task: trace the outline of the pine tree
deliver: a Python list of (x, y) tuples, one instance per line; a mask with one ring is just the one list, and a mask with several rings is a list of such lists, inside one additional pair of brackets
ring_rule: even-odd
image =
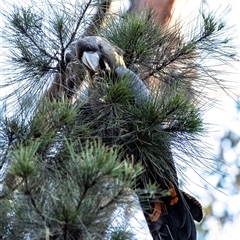
[[(1, 118), (1, 150), (2, 188), (0, 202), (0, 237), (9, 239), (134, 239), (133, 233), (122, 226), (117, 227), (110, 225), (117, 206), (127, 210), (137, 203), (132, 196), (137, 195), (140, 201), (144, 202), (148, 196), (168, 196), (169, 192), (163, 190), (160, 183), (153, 183), (147, 178), (151, 175), (174, 171), (168, 162), (173, 157), (178, 160), (176, 167), (181, 180), (186, 178), (184, 171), (186, 164), (195, 169), (209, 166), (212, 162), (205, 159), (206, 149), (199, 147), (200, 136), (205, 134), (206, 128), (201, 115), (215, 102), (206, 93), (209, 89), (226, 88), (226, 82), (220, 79), (208, 63), (212, 59), (218, 59), (223, 65), (235, 60), (235, 51), (221, 16), (216, 17), (216, 13), (207, 13), (203, 11), (199, 14), (199, 26), (190, 30), (188, 38), (181, 36), (180, 25), (175, 29), (167, 29), (154, 23), (154, 16), (152, 12), (128, 13), (117, 17), (109, 12), (110, 1), (87, 1), (73, 5), (69, 2), (60, 2), (52, 3), (47, 0), (36, 4), (33, 0), (28, 6), (6, 5), (1, 12), (5, 22), (3, 37), (4, 49), (2, 90), (10, 88), (15, 89), (2, 99)], [(124, 51), (124, 59), (126, 66), (138, 75), (151, 88), (152, 96), (149, 101), (137, 103), (126, 78), (116, 82), (107, 75), (106, 80), (107, 84), (102, 84), (99, 98), (93, 103), (83, 100), (73, 101), (74, 95), (81, 90), (82, 84), (87, 78), (87, 74), (81, 64), (74, 60), (74, 42), (85, 35), (96, 35), (104, 37)], [(143, 185), (139, 185), (140, 178), (145, 180)]]

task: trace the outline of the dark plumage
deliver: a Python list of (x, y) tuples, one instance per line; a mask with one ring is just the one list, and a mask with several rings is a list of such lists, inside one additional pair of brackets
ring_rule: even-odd
[[(140, 180), (139, 186), (145, 187), (143, 181), (152, 183), (156, 182), (164, 189), (169, 191), (169, 195), (167, 196), (154, 199), (144, 198), (141, 203), (149, 228), (154, 240), (196, 240), (196, 229), (193, 219), (201, 222), (202, 216), (202, 211), (201, 204), (195, 199), (183, 191), (179, 190), (177, 180), (177, 175), (173, 159), (171, 154), (169, 151), (169, 155), (165, 157), (168, 164), (168, 171), (166, 170), (163, 174), (167, 175), (164, 177), (153, 171), (154, 167), (150, 165), (146, 167), (146, 171), (143, 173), (145, 180)], [(150, 91), (138, 76), (133, 72), (124, 66), (123, 53), (118, 47), (113, 45), (103, 38), (94, 36), (78, 39), (76, 46), (76, 55), (78, 60), (85, 65), (89, 73), (91, 79), (102, 74), (112, 74), (111, 76), (121, 79), (126, 76), (131, 83), (130, 87), (131, 87), (135, 95), (136, 102), (146, 101), (150, 99)], [(166, 148), (170, 149), (170, 145), (166, 142)]]

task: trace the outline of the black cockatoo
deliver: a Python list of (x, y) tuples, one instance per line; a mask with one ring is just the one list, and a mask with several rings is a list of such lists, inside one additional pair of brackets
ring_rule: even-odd
[(87, 90), (90, 95), (93, 89), (91, 88), (95, 88), (98, 83), (97, 81), (102, 78), (106, 75), (120, 78), (126, 75), (130, 76), (131, 82), (131, 86), (132, 90), (136, 93), (135, 98), (138, 102), (145, 99), (149, 97), (150, 92), (146, 85), (139, 79), (137, 75), (132, 72), (132, 71), (125, 67), (125, 63), (123, 57), (123, 52), (119, 47), (115, 46), (105, 39), (101, 37), (95, 36), (90, 36), (79, 39), (76, 43), (76, 56), (79, 61), (85, 65), (87, 70), (89, 74), (89, 83), (84, 82), (83, 91), (81, 94), (86, 95)]
[[(201, 204), (188, 194), (180, 190), (178, 186), (177, 175), (171, 151), (169, 149), (169, 154), (167, 162), (168, 168), (160, 174), (156, 172), (151, 172), (155, 168), (148, 165), (145, 166), (145, 172), (143, 177), (145, 182), (155, 183), (160, 186), (162, 190), (166, 190), (169, 194), (163, 197), (159, 197), (150, 199), (146, 198), (142, 201), (140, 200), (141, 205), (152, 236), (154, 240), (196, 240), (196, 230), (194, 220), (201, 221), (202, 217), (202, 211)], [(132, 90), (135, 96), (136, 102), (144, 101), (150, 99), (151, 97), (150, 91), (140, 78), (132, 71), (125, 67), (122, 50), (112, 44), (104, 38), (95, 36), (90, 36), (78, 40), (76, 44), (76, 56), (79, 61), (85, 65), (90, 77), (91, 82), (95, 76), (107, 74), (114, 78), (120, 78), (127, 75), (132, 83)], [(139, 187), (144, 187), (142, 178), (139, 182)], [(170, 144), (166, 144), (170, 149)]]

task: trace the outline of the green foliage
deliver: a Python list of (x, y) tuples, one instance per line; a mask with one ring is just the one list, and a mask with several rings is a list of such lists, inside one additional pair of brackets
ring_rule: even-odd
[(124, 231), (121, 230), (121, 228), (119, 229), (117, 228), (112, 230), (110, 239), (113, 240), (130, 240), (134, 239), (133, 236), (134, 235), (130, 232)]
[[(190, 99), (175, 93), (164, 101), (155, 97), (146, 102), (138, 103), (134, 102), (134, 93), (129, 86), (130, 82), (125, 77), (116, 81), (105, 80), (109, 83), (103, 84), (99, 90), (101, 97), (93, 102), (82, 104), (72, 104), (65, 98), (52, 101), (47, 100), (40, 103), (37, 111), (30, 121), (30, 126), (23, 137), (19, 139), (11, 148), (9, 159), (10, 168), (7, 174), (8, 178), (13, 177), (12, 182), (6, 183), (5, 195), (4, 199), (8, 199), (14, 194), (19, 199), (10, 206), (15, 216), (14, 225), (19, 226), (20, 232), (6, 228), (14, 236), (20, 236), (30, 228), (35, 230), (29, 235), (42, 237), (47, 234), (60, 236), (64, 234), (70, 238), (70, 231), (73, 237), (97, 237), (96, 234), (100, 234), (98, 227), (101, 221), (102, 235), (109, 226), (109, 219), (116, 204), (123, 203), (132, 204), (124, 198), (132, 193), (129, 188), (134, 189), (142, 201), (146, 201), (146, 194), (159, 196), (169, 194), (161, 190), (163, 183), (158, 182), (156, 186), (152, 186), (149, 180), (149, 169), (158, 176), (169, 177), (164, 173), (173, 171), (169, 165), (171, 158), (169, 147), (171, 141), (178, 141), (174, 136), (177, 131), (189, 133), (201, 131), (202, 122), (199, 114), (200, 110), (191, 103)], [(126, 236), (123, 229), (115, 236)], [(194, 122), (196, 117), (198, 121), (192, 128), (190, 123)], [(24, 205), (27, 201), (29, 205), (26, 210)], [(23, 225), (18, 225), (21, 218)], [(142, 185), (137, 181), (141, 178)], [(146, 171), (146, 166), (150, 168)], [(8, 233), (4, 231), (4, 235)]]
[[(138, 176), (142, 171), (139, 165), (132, 166), (129, 162), (122, 161), (119, 150), (106, 147), (98, 140), (91, 142), (87, 142), (83, 147), (80, 143), (77, 147), (66, 140), (62, 143), (66, 145), (69, 154), (64, 156), (64, 164), (57, 164), (57, 159), (53, 158), (46, 161), (37, 154), (38, 143), (31, 141), (29, 146), (24, 146), (16, 145), (12, 151), (10, 156), (11, 166), (9, 174), (15, 175), (18, 184), (16, 192), (14, 194), (16, 200), (5, 206), (4, 216), (8, 219), (7, 213), (11, 210), (14, 216), (11, 220), (12, 228), (4, 221), (5, 228), (1, 230), (1, 234), (10, 238), (16, 236), (23, 238), (26, 232), (32, 238), (38, 238), (43, 239), (49, 231), (50, 237), (59, 236), (64, 236), (68, 238), (81, 238), (85, 239), (100, 238), (103, 230), (110, 224), (109, 220), (113, 210), (117, 204), (121, 203), (123, 198), (129, 194), (128, 187), (133, 187)], [(11, 200), (11, 195), (7, 194), (1, 202), (4, 203), (5, 199)], [(28, 229), (32, 229), (31, 233)]]
[[(3, 49), (4, 57), (0, 64), (4, 66), (5, 71), (1, 73), (4, 80), (0, 84), (2, 89), (12, 86), (17, 87), (18, 91), (26, 95), (35, 96), (35, 102), (38, 102), (41, 95), (46, 91), (46, 87), (54, 76), (59, 71), (64, 75), (66, 72), (65, 54), (70, 45), (83, 34), (84, 29), (90, 24), (88, 18), (94, 15), (90, 12), (99, 4), (99, 0), (92, 0), (88, 1), (84, 4), (72, 5), (69, 1), (64, 4), (60, 2), (51, 3), (49, 0), (43, 0), (36, 3), (33, 1), (26, 6), (20, 5), (5, 1), (1, 9), (1, 13), (5, 23), (2, 38), (4, 42)], [(15, 91), (8, 90), (7, 99), (15, 95)], [(16, 97), (12, 106), (15, 110)], [(10, 103), (7, 107), (10, 108)]]
[(108, 85), (107, 89), (106, 87), (102, 89), (102, 93), (104, 97), (103, 101), (104, 100), (107, 103), (114, 103), (124, 105), (129, 102), (133, 102), (134, 100), (134, 94), (131, 90), (131, 84), (127, 78), (119, 79), (117, 79), (117, 82), (113, 82), (112, 80), (108, 78), (107, 81)]
[(119, 47), (125, 52), (124, 57), (125, 62), (128, 68), (132, 68), (135, 63), (141, 62), (146, 63), (147, 58), (152, 56), (154, 50), (159, 41), (163, 41), (163, 39), (158, 39), (159, 32), (163, 31), (160, 26), (155, 24), (152, 13), (146, 13), (142, 12), (137, 14), (133, 13), (125, 15), (123, 19), (115, 19), (110, 15), (106, 23), (106, 28), (100, 28), (100, 34), (109, 40), (114, 43)]
[[(171, 168), (172, 154), (170, 151), (170, 144), (177, 145), (182, 143), (184, 138), (186, 146), (194, 147), (197, 142), (189, 141), (193, 136), (197, 139), (204, 129), (201, 117), (202, 109), (192, 103), (191, 99), (177, 92), (177, 88), (165, 99), (154, 97), (150, 97), (148, 101), (137, 103), (134, 100), (134, 93), (129, 86), (129, 81), (124, 77), (112, 82), (107, 77), (108, 84), (102, 84), (98, 90), (101, 94), (99, 98), (95, 98), (94, 101), (90, 101), (90, 105), (83, 108), (78, 120), (82, 123), (92, 123), (89, 128), (90, 137), (99, 137), (109, 146), (121, 146), (124, 151), (125, 155), (130, 156), (134, 164), (141, 163), (146, 170), (142, 175), (142, 182), (138, 187), (142, 184), (148, 189), (149, 180), (147, 180), (150, 171), (154, 175), (164, 178), (170, 176), (173, 170)], [(162, 183), (158, 182), (160, 189)], [(81, 135), (87, 138), (87, 135)], [(97, 93), (93, 95), (99, 96)]]
[(175, 28), (168, 29), (155, 23), (154, 20), (154, 13), (144, 12), (136, 12), (124, 15), (122, 19), (114, 19), (110, 16), (106, 19), (106, 24), (99, 30), (99, 34), (106, 38), (111, 42), (118, 46), (125, 51), (124, 58), (127, 67), (131, 69), (136, 73), (145, 81), (154, 81), (157, 94), (168, 95), (174, 85), (178, 85), (177, 88), (192, 98), (197, 97), (197, 102), (201, 96), (201, 91), (220, 88), (227, 90), (225, 86), (226, 82), (217, 76), (215, 69), (208, 64), (213, 60), (219, 60), (219, 65), (232, 62), (237, 60), (237, 54), (235, 50), (235, 46), (231, 43), (232, 38), (229, 34), (225, 34), (229, 29), (224, 21), (224, 16), (230, 11), (227, 9), (222, 13), (207, 13), (203, 10), (196, 21), (198, 26), (192, 29), (189, 25), (189, 31), (183, 36), (181, 32), (183, 26), (179, 26), (181, 23)]
[[(202, 117), (206, 102), (211, 105), (211, 99), (202, 94), (206, 87), (224, 86), (224, 81), (216, 77), (215, 71), (205, 64), (213, 57), (229, 63), (236, 57), (229, 38), (224, 38), (225, 24), (212, 14), (201, 13), (200, 27), (194, 30), (187, 39), (180, 35), (181, 29), (167, 29), (155, 24), (151, 12), (127, 14), (116, 20), (111, 15), (106, 17), (104, 26), (97, 28), (102, 21), (100, 15), (93, 16), (91, 26), (91, 10), (99, 5), (99, 1), (88, 1), (84, 4), (73, 5), (60, 2), (53, 4), (47, 1), (35, 6), (21, 7), (15, 6), (11, 12), (1, 12), (6, 21), (4, 37), (8, 51), (8, 57), (4, 67), (2, 88), (16, 84), (17, 90), (7, 96), (6, 99), (15, 97), (8, 110), (13, 106), (16, 113), (11, 116), (7, 116), (8, 111), (2, 112), (0, 129), (1, 165), (5, 167), (0, 202), (0, 236), (10, 239), (24, 238), (39, 239), (102, 239), (110, 233), (111, 239), (133, 239), (132, 234), (123, 227), (115, 228), (111, 224), (111, 218), (116, 207), (126, 203), (127, 208), (133, 204), (129, 197), (135, 192), (143, 203), (150, 197), (166, 196), (170, 193), (162, 190), (166, 180), (176, 177), (173, 158), (187, 165), (194, 167), (209, 166), (202, 159), (206, 150), (199, 147), (199, 135), (204, 133), (205, 127)], [(73, 103), (65, 97), (50, 100), (43, 94), (47, 88), (46, 83), (52, 81), (56, 73), (66, 76), (67, 66), (65, 55), (73, 42), (92, 29), (125, 51), (124, 57), (127, 67), (133, 70), (151, 89), (152, 93), (147, 102), (135, 102), (135, 94), (127, 77), (116, 79), (107, 77), (88, 101)], [(104, 17), (110, 1), (102, 1), (105, 8), (100, 12)], [(176, 165), (181, 178), (185, 178), (182, 166)]]
[(37, 160), (37, 156), (35, 156), (36, 151), (39, 146), (39, 143), (35, 142), (31, 141), (33, 142), (30, 142), (29, 146), (17, 146), (16, 149), (13, 150), (10, 157), (12, 164), (11, 163), (10, 173), (18, 177), (26, 178), (30, 176), (34, 175), (35, 171), (34, 165)]

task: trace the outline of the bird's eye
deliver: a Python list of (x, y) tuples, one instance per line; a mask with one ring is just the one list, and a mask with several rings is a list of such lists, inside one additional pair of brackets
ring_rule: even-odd
[(99, 49), (100, 51), (103, 47), (103, 45), (102, 44), (98, 44)]

